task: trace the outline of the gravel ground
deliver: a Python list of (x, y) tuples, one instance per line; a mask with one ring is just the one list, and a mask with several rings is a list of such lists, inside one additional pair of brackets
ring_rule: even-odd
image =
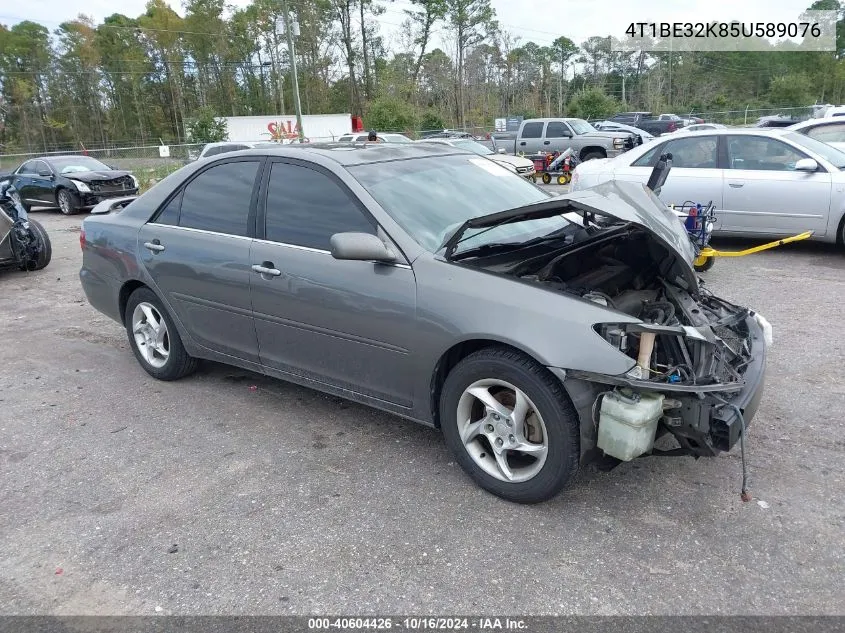
[(530, 508), (508, 504), (476, 488), (455, 464), (436, 431), (315, 392), (220, 365), (205, 364), (196, 375), (176, 383), (155, 382), (135, 363), (121, 327), (88, 307), (77, 278), (81, 258), (77, 239), (81, 218), (42, 212), (33, 215), (45, 224), (53, 240), (53, 264), (38, 273), (0, 272), (0, 412), (0, 614), (304, 614), (308, 613), (711, 614), (845, 614), (844, 507), (845, 439), (845, 347), (840, 326), (845, 318), (845, 256), (829, 246), (801, 243), (746, 258), (721, 260), (704, 276), (715, 293), (756, 308), (775, 325), (767, 391), (748, 436), (752, 502), (741, 502), (739, 451), (712, 459), (646, 458), (605, 473), (584, 469), (572, 488), (551, 502)]

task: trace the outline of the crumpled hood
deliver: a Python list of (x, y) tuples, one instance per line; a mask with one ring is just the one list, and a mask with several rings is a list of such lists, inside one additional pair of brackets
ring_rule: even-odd
[(567, 199), (580, 211), (594, 211), (601, 215), (612, 217), (622, 221), (634, 223), (647, 229), (654, 234), (668, 247), (678, 255), (684, 269), (683, 274), (691, 289), (697, 288), (697, 278), (692, 264), (696, 254), (688, 234), (681, 220), (650, 190), (644, 184), (624, 181), (611, 180), (589, 188), (558, 196)]
[(634, 224), (646, 229), (678, 257), (676, 275), (682, 277), (691, 292), (698, 292), (698, 282), (693, 263), (696, 254), (682, 221), (643, 184), (611, 180), (590, 188), (559, 195), (545, 201), (468, 220), (452, 234), (444, 245), (445, 256), (448, 260), (463, 233), (469, 228), (484, 228), (529, 219), (537, 219), (575, 212), (581, 214), (587, 212)]
[(105, 181), (127, 176), (129, 175), (129, 171), (119, 170), (103, 170), (99, 171), (83, 171), (62, 173), (61, 176), (70, 179), (88, 183), (98, 181)]

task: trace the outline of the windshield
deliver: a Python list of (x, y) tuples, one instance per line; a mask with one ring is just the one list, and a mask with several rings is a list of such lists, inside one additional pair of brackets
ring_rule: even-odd
[(75, 157), (58, 158), (50, 159), (50, 163), (56, 173), (64, 174), (77, 172), (98, 171), (110, 171), (111, 168), (97, 160), (90, 157), (82, 156), (73, 156)]
[(585, 134), (596, 131), (596, 130), (591, 124), (584, 120), (580, 119), (571, 119), (567, 121), (577, 135)]
[(457, 148), (464, 149), (483, 156), (493, 154), (494, 152), (480, 143), (473, 140), (466, 139), (464, 140), (456, 140), (451, 143)]
[(845, 153), (828, 144), (813, 138), (794, 132), (785, 133), (783, 137), (798, 145), (802, 146), (819, 155), (832, 164), (838, 169), (842, 170), (845, 166)]
[[(405, 231), (426, 250), (436, 253), (446, 238), (466, 220), (547, 200), (553, 195), (542, 190), (521, 177), (486, 158), (464, 155), (447, 155), (381, 163), (374, 163), (349, 167), (349, 171)], [(486, 243), (519, 242), (556, 231), (570, 223), (560, 216), (552, 218), (513, 223), (490, 230), (481, 229), (465, 233), (464, 239), (477, 232), (477, 237), (468, 239), (460, 244), (459, 251)]]

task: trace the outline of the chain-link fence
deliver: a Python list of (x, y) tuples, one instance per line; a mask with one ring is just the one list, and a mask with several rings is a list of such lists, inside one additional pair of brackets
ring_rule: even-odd
[(96, 159), (113, 168), (131, 171), (145, 187), (171, 173), (180, 167), (197, 158), (204, 144), (189, 144), (158, 146), (113, 147), (85, 150), (0, 154), (0, 174), (14, 169), (27, 160), (38, 157), (65, 155), (86, 155)]
[(766, 108), (748, 108), (740, 110), (719, 110), (709, 111), (675, 112), (680, 116), (694, 116), (711, 123), (718, 123), (733, 126), (751, 126), (757, 124), (762, 118), (775, 117), (791, 119), (795, 122), (805, 120), (813, 116), (815, 112), (814, 106), (806, 107)]

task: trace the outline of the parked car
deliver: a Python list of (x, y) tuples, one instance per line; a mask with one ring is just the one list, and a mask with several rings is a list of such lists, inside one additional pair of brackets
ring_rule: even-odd
[(549, 499), (571, 480), (579, 465), (610, 454), (616, 463), (652, 452), (655, 433), (675, 436), (679, 454), (711, 456), (734, 447), (762, 398), (767, 347), (762, 316), (701, 291), (692, 263), (694, 252), (683, 226), (641, 185), (611, 182), (591, 191), (555, 197), (482, 157), (447, 146), (417, 143), (352, 146), (341, 144), (243, 151), (188, 165), (119, 210), (86, 217), (80, 239), (83, 255), (80, 279), (91, 306), (124, 325), (131, 348), (143, 369), (157, 379), (175, 380), (192, 372), (200, 359), (210, 359), (288, 380), (439, 428), (460, 465), (482, 487), (509, 500), (528, 503)]
[(813, 119), (794, 124), (785, 128), (826, 143), (842, 151), (845, 151), (845, 120), (837, 118), (833, 117), (829, 118)]
[(727, 129), (727, 126), (715, 123), (702, 123), (700, 124), (692, 124), (673, 132), (668, 132), (661, 135), (662, 136), (676, 134), (680, 132), (690, 132), (708, 130)]
[(456, 138), (471, 139), (475, 139), (476, 137), (467, 132), (451, 130), (445, 129), (447, 130), (428, 132), (421, 135), (425, 139), (434, 139), (438, 138), (445, 139)]
[(431, 137), (419, 140), (417, 143), (438, 143), (474, 153), (485, 157), (513, 171), (519, 175), (526, 178), (530, 178), (536, 174), (536, 170), (533, 161), (523, 157), (494, 152), (484, 145), (472, 139), (460, 138), (434, 138)]
[(513, 143), (495, 137), (493, 143), (496, 150), (503, 148), (509, 153), (537, 154), (542, 151), (549, 152), (562, 152), (571, 147), (582, 161), (615, 156), (634, 147), (636, 141), (632, 134), (625, 132), (602, 132), (597, 130), (583, 119), (573, 118), (545, 118), (523, 120)]
[(798, 122), (799, 120), (793, 117), (782, 115), (776, 115), (772, 116), (768, 116), (760, 117), (755, 124), (755, 127), (759, 127), (778, 128), (787, 127)]
[(685, 117), (682, 117), (676, 114), (662, 114), (657, 117), (661, 120), (670, 120), (675, 122), (680, 127), (684, 127), (696, 124), (704, 123), (703, 119), (689, 115)]
[(240, 142), (223, 141), (221, 142), (213, 142), (206, 144), (198, 155), (194, 158), (195, 160), (204, 159), (224, 153), (254, 148), (264, 148), (277, 147), (279, 143), (268, 141)]
[(655, 116), (649, 112), (623, 112), (615, 115), (608, 120), (627, 124), (642, 129), (655, 136), (659, 136), (665, 132), (671, 132), (681, 127), (675, 120), (662, 120)]
[[(377, 133), (377, 138), (380, 142), (389, 143), (413, 143), (412, 139), (402, 134), (394, 133)], [(366, 142), (368, 139), (368, 133), (350, 134), (344, 135), (338, 138), (338, 142)]]
[(13, 186), (24, 209), (28, 211), (34, 206), (58, 208), (64, 215), (71, 215), (92, 207), (102, 200), (113, 197), (135, 194), (139, 188), (138, 180), (128, 171), (115, 169), (89, 156), (79, 155), (49, 156), (30, 159), (2, 179)]
[(845, 244), (845, 153), (817, 140), (793, 131), (740, 128), (676, 134), (636, 149), (614, 159), (578, 165), (573, 175), (572, 190), (583, 190), (612, 179), (646, 183), (659, 156), (667, 151), (673, 155), (672, 169), (658, 196), (664, 201), (679, 205), (688, 200), (705, 204), (712, 201), (716, 208), (717, 221), (713, 232), (722, 234), (783, 236), (813, 230), (812, 239)]
[(630, 125), (614, 121), (608, 121), (600, 121), (592, 122), (593, 127), (600, 131), (617, 131), (628, 132), (638, 137), (640, 142), (634, 144), (637, 145), (651, 141), (655, 137), (650, 133)]

